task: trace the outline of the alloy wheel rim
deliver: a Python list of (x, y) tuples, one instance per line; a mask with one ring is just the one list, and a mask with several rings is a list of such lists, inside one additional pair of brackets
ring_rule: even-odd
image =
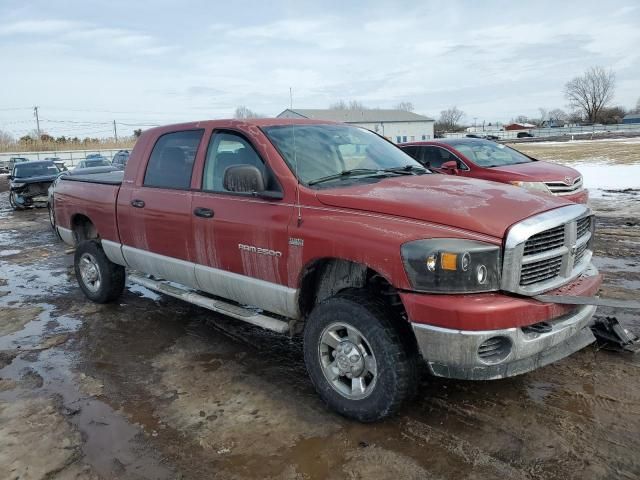
[(102, 279), (99, 267), (95, 258), (91, 253), (83, 253), (79, 261), (79, 267), (80, 275), (85, 286), (92, 292), (97, 292), (100, 288)]
[(377, 363), (370, 343), (364, 335), (356, 328), (346, 323), (336, 322), (325, 328), (321, 334), (318, 349), (320, 364), (325, 377), (331, 387), (342, 396), (350, 400), (358, 400), (368, 397), (375, 387), (377, 380)]

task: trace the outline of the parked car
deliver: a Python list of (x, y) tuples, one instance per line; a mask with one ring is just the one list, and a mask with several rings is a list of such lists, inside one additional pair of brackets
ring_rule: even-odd
[(79, 170), (89, 168), (102, 167), (111, 166), (111, 162), (105, 157), (101, 156), (87, 156), (87, 158), (78, 162), (78, 163), (74, 168), (74, 170)]
[(434, 141), (415, 142), (400, 145), (400, 148), (427, 168), (443, 173), (465, 177), (469, 177), (516, 185), (536, 192), (559, 196), (576, 203), (588, 203), (588, 190), (583, 188), (583, 179), (579, 172), (572, 168), (552, 163), (537, 160), (505, 145), (482, 139), (467, 139), (445, 139)]
[(496, 379), (521, 374), (565, 357), (595, 341), (589, 326), (596, 307), (535, 299), (538, 294), (592, 297), (600, 288), (601, 276), (591, 262), (594, 223), (589, 209), (560, 197), (534, 194), (523, 188), (459, 176), (435, 175), (376, 133), (350, 125), (278, 118), (195, 122), (146, 130), (138, 140), (125, 173), (63, 176), (56, 188), (55, 211), (58, 231), (64, 241), (75, 247), (74, 268), (81, 291), (98, 304), (116, 300), (124, 290), (126, 268), (131, 282), (281, 334), (302, 334), (307, 371), (319, 395), (338, 413), (363, 421), (374, 421), (394, 413), (418, 385), (417, 363), (421, 357), (433, 375), (470, 380)]
[(8, 167), (8, 173), (11, 173), (15, 165), (19, 163), (28, 162), (29, 160), (28, 158), (22, 157), (10, 157), (7, 167)]
[(130, 156), (130, 151), (126, 150), (120, 150), (114, 155), (112, 160), (112, 164), (118, 167), (122, 170), (124, 170)]
[(16, 163), (9, 177), (10, 185), (9, 201), (14, 210), (25, 208), (41, 202), (46, 202), (47, 191), (49, 186), (56, 178), (59, 173), (59, 169), (54, 162), (42, 160), (43, 161), (34, 161), (20, 162)]
[(534, 135), (528, 132), (518, 132), (517, 134), (517, 138), (530, 138), (534, 137)]
[[(111, 165), (109, 166), (104, 166), (92, 167), (76, 170), (69, 170), (65, 169), (60, 171), (56, 178), (50, 185), (47, 192), (47, 206), (50, 223), (55, 232), (56, 225), (54, 204), (55, 206), (55, 191), (56, 187), (59, 183), (62, 176), (71, 175), (86, 175), (100, 173), (106, 173), (121, 170), (116, 167)], [(57, 162), (55, 162), (57, 166)]]

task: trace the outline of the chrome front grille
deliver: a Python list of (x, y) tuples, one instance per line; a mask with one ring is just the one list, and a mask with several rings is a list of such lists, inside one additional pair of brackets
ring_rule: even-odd
[(571, 205), (537, 215), (515, 225), (510, 229), (505, 242), (505, 247), (501, 285), (504, 290), (526, 295), (535, 295), (562, 286), (580, 275), (589, 265), (592, 254), (590, 247), (592, 232), (592, 221), (590, 209), (583, 205)]
[(582, 176), (568, 182), (560, 180), (556, 181), (544, 182), (551, 192), (556, 195), (567, 195), (575, 193), (579, 191), (583, 188), (583, 180)]
[(534, 235), (525, 242), (524, 255), (531, 255), (555, 249), (560, 247), (564, 244), (565, 230), (564, 224), (557, 227)]
[(530, 285), (550, 279), (555, 277), (559, 274), (562, 263), (562, 256), (558, 256), (548, 259), (542, 260), (525, 265), (522, 266), (520, 281), (520, 285), (527, 286), (525, 285)]

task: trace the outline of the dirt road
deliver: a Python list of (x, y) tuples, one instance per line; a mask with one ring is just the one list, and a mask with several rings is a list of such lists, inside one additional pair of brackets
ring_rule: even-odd
[[(636, 479), (640, 474), (640, 356), (612, 354), (590, 347), (569, 358), (527, 375), (499, 381), (477, 383), (423, 378), (418, 398), (397, 417), (375, 425), (361, 425), (335, 416), (320, 402), (306, 376), (299, 343), (131, 286), (117, 304), (100, 306), (87, 301), (77, 287), (70, 267), (72, 258), (50, 230), (45, 210), (11, 212), (4, 192), (0, 198), (0, 479), (50, 479), (280, 478), (501, 479)], [(599, 199), (593, 204), (598, 214), (597, 264), (606, 275), (605, 294), (633, 300), (640, 285), (640, 212), (638, 191)], [(601, 309), (599, 315), (615, 315), (628, 327), (640, 333), (640, 320), (629, 312)]]

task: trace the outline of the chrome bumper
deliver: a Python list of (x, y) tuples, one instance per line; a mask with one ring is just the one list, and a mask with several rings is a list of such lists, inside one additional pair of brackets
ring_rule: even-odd
[[(431, 372), (437, 376), (460, 379), (479, 380), (497, 379), (522, 374), (561, 359), (596, 341), (589, 327), (596, 309), (595, 305), (580, 306), (569, 314), (547, 322), (552, 326), (551, 331), (540, 333), (531, 332), (519, 328), (485, 331), (475, 331), (455, 330), (415, 323), (412, 324), (419, 348)], [(484, 360), (478, 354), (479, 345), (494, 337), (506, 337), (510, 343), (510, 351), (502, 360), (493, 362)]]

